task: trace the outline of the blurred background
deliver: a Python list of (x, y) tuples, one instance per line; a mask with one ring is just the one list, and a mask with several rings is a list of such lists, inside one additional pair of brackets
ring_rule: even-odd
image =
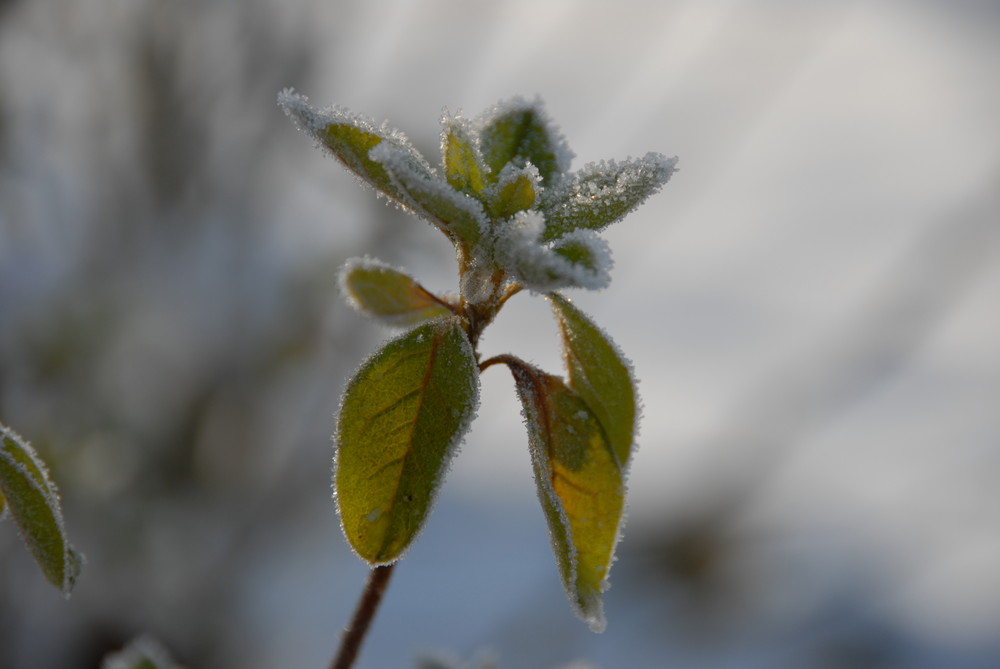
[[(327, 666), (368, 572), (342, 540), (329, 488), (334, 414), (345, 378), (391, 333), (361, 320), (337, 296), (336, 271), (346, 258), (367, 253), (408, 269), (432, 290), (455, 291), (455, 266), (448, 242), (425, 223), (388, 208), (295, 130), (274, 103), (278, 90), (291, 85), (321, 107), (334, 102), (397, 126), (436, 161), (442, 105), (471, 114), (512, 95), (541, 96), (582, 164), (654, 151), (680, 156), (679, 171), (663, 191), (607, 234), (617, 261), (610, 290), (570, 295), (609, 332), (636, 365), (644, 407), (639, 448), (631, 470), (628, 521), (605, 599), (609, 630), (596, 636), (571, 615), (551, 555), (511, 379), (499, 367), (484, 374), (482, 406), (425, 530), (397, 570), (358, 667), (408, 667), (422, 652), (496, 658), (500, 668), (549, 669), (582, 660), (597, 668), (981, 668), (1000, 666), (1000, 4), (991, 0), (869, 2), (342, 0), (8, 0), (0, 1), (0, 420), (33, 441), (62, 489), (70, 538), (89, 560), (68, 602), (42, 578), (10, 523), (0, 523), (0, 669), (90, 668), (137, 633), (150, 633), (191, 669)], [(561, 369), (554, 324), (543, 300), (520, 294), (484, 336), (483, 355), (511, 351), (553, 372)]]

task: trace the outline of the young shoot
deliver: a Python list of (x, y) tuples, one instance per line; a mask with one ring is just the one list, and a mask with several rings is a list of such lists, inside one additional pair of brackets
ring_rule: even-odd
[[(650, 152), (641, 158), (593, 163), (571, 173), (572, 151), (538, 102), (516, 98), (493, 106), (474, 119), (443, 114), (440, 163), (433, 167), (401, 132), (338, 107), (316, 109), (302, 96), (286, 89), (278, 102), (295, 124), (377, 194), (432, 224), (454, 244), (457, 261), (457, 295), (435, 295), (399, 269), (369, 258), (349, 260), (340, 277), (348, 301), (363, 314), (405, 331), (381, 346), (350, 379), (342, 399), (335, 436), (334, 489), (344, 533), (353, 550), (375, 569), (356, 616), (335, 666), (349, 667), (388, 579), (388, 571), (412, 543), (425, 522), (448, 465), (479, 408), (479, 375), (493, 365), (504, 365), (511, 371), (523, 409), (536, 485), (560, 575), (573, 611), (597, 633), (605, 628), (602, 600), (624, 510), (625, 475), (634, 446), (639, 405), (631, 366), (608, 335), (558, 291), (570, 288), (601, 289), (611, 283), (611, 252), (599, 232), (625, 216), (670, 180), (677, 159)], [(479, 337), (511, 297), (525, 289), (546, 296), (552, 307), (564, 353), (566, 377), (550, 374), (508, 353), (480, 361)]]

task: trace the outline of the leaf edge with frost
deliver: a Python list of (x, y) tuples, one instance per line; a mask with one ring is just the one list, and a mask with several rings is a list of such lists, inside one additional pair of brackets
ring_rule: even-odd
[(0, 423), (0, 493), (6, 501), (6, 513), (13, 519), (18, 531), (47, 580), (68, 598), (74, 587), (85, 559), (68, 541), (58, 490), (51, 478), (47, 467), (28, 442), (10, 428)]

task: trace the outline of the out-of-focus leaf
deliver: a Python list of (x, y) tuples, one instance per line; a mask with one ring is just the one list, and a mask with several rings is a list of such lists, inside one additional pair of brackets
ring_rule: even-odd
[(9, 512), (35, 560), (48, 580), (66, 596), (70, 595), (83, 562), (83, 556), (70, 545), (66, 536), (57, 488), (48, 475), (47, 469), (30, 444), (7, 427), (0, 425), (0, 492), (7, 503)]
[(520, 168), (530, 163), (538, 169), (543, 185), (547, 188), (555, 185), (567, 169), (572, 155), (562, 137), (547, 117), (538, 102), (532, 103), (517, 98), (500, 104), (485, 114), (480, 121), (480, 150), (495, 179), (509, 162)]
[(160, 643), (148, 636), (141, 636), (132, 640), (121, 650), (106, 656), (102, 662), (101, 669), (180, 669), (180, 665), (176, 663)]
[(493, 195), (489, 205), (490, 214), (495, 218), (500, 219), (508, 218), (518, 212), (529, 209), (535, 204), (540, 187), (540, 176), (533, 164), (523, 168), (517, 168), (509, 166), (503, 170), (493, 191)]
[(351, 303), (361, 312), (390, 325), (410, 325), (451, 314), (449, 308), (407, 274), (378, 261), (368, 258), (354, 258), (346, 263), (341, 274), (341, 284)]
[(473, 195), (480, 193), (485, 187), (485, 175), (487, 169), (474, 140), (474, 136), (467, 124), (462, 118), (444, 118), (444, 128), (442, 140), (442, 148), (445, 176), (449, 184), (457, 190)]
[(481, 203), (476, 199), (456, 190), (448, 183), (419, 162), (414, 161), (407, 149), (385, 143), (374, 148), (369, 155), (385, 168), (405, 205), (428, 219), (440, 228), (455, 242), (471, 247), (478, 241), (486, 224), (486, 217)]
[(478, 366), (460, 319), (451, 317), (428, 322), (391, 341), (364, 363), (347, 386), (338, 419), (335, 488), (345, 535), (358, 555), (372, 564), (386, 564), (398, 558), (422, 527), (444, 471), (474, 415), (478, 400)]
[(620, 220), (666, 183), (675, 170), (676, 158), (667, 158), (657, 153), (650, 153), (640, 159), (629, 159), (621, 162), (611, 161), (589, 164), (573, 175), (557, 188), (546, 191), (541, 208), (547, 220), (543, 240), (556, 239), (575, 229), (599, 230)]
[(523, 362), (508, 360), (525, 413), (534, 470), (540, 500), (549, 526), (550, 536), (564, 586), (574, 611), (596, 632), (604, 631), (605, 623), (601, 597), (612, 560), (624, 503), (624, 487), (622, 473), (602, 426), (585, 401), (558, 377), (547, 374)]
[(618, 460), (623, 469), (627, 464), (634, 441), (637, 418), (637, 406), (635, 386), (628, 361), (609, 337), (582, 312), (561, 295), (549, 294), (553, 311), (558, 322), (563, 345), (563, 351), (568, 371), (568, 385), (583, 398), (602, 424)]

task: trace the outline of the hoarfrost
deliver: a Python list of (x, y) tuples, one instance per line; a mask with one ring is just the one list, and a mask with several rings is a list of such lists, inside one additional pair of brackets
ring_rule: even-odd
[(469, 260), (466, 270), (460, 275), (460, 290), (462, 298), (466, 301), (473, 304), (482, 303), (489, 299), (494, 289), (492, 277), (494, 269), (491, 263), (479, 255), (475, 255)]
[[(448, 109), (443, 109), (441, 121), (442, 127), (441, 138), (442, 170), (449, 182), (457, 188), (468, 187), (477, 192), (481, 190), (485, 184), (485, 179), (490, 172), (490, 168), (485, 162), (481, 153), (478, 133), (472, 123), (460, 114), (451, 115)], [(450, 165), (456, 168), (464, 166), (470, 168), (461, 174), (457, 173), (452, 174), (449, 170)], [(472, 183), (465, 183), (466, 178), (472, 176)], [(471, 161), (471, 166), (461, 165), (466, 161)]]
[(320, 147), (324, 147), (318, 135), (332, 124), (345, 124), (389, 140), (398, 145), (406, 147), (419, 156), (419, 154), (405, 134), (385, 122), (378, 124), (373, 119), (357, 114), (342, 106), (334, 105), (319, 109), (311, 105), (307, 96), (297, 93), (291, 88), (286, 88), (278, 94), (278, 104), (298, 128), (316, 140)]
[(574, 174), (558, 188), (547, 192), (541, 206), (548, 222), (544, 237), (548, 240), (557, 238), (576, 228), (599, 230), (622, 219), (650, 196), (658, 192), (676, 170), (677, 157), (668, 158), (658, 153), (647, 153), (643, 158), (629, 158), (621, 162), (613, 160), (590, 163)]
[(432, 170), (426, 160), (403, 133), (385, 123), (377, 124), (369, 118), (358, 115), (342, 107), (333, 106), (320, 110), (311, 106), (306, 97), (296, 93), (291, 89), (286, 89), (278, 95), (278, 103), (299, 129), (314, 139), (318, 147), (333, 156), (356, 176), (362, 184), (375, 189), (377, 194), (389, 198), (390, 202), (407, 209), (411, 204), (406, 194), (398, 191), (388, 175), (382, 173), (383, 168), (376, 163), (367, 155), (368, 149), (381, 145), (395, 147), (399, 153), (406, 155), (411, 167), (431, 174)]
[(544, 135), (548, 156), (546, 160), (532, 160), (543, 175), (546, 175), (546, 187), (553, 187), (559, 183), (569, 168), (574, 155), (557, 126), (549, 117), (539, 96), (530, 102), (519, 96), (499, 102), (478, 115), (472, 124), (483, 144), (482, 148), (486, 162), (499, 171), (508, 161), (491, 161), (487, 144), (492, 129), (505, 119), (517, 118), (530, 119)]
[(537, 167), (530, 163), (524, 166), (517, 166), (509, 162), (500, 172), (496, 183), (492, 185), (487, 193), (487, 197), (490, 203), (490, 213), (497, 218), (506, 218), (520, 211), (528, 209), (536, 205), (540, 200), (544, 189), (541, 176)]
[(605, 288), (610, 283), (611, 254), (606, 242), (590, 230), (580, 230), (565, 236), (554, 244), (542, 244), (541, 239), (545, 224), (545, 218), (536, 210), (518, 213), (498, 228), (495, 249), (495, 260), (510, 274), (529, 289), (542, 293), (568, 287), (578, 287), (594, 290)]
[(385, 141), (370, 149), (369, 158), (382, 165), (404, 197), (402, 204), (434, 222), (447, 233), (456, 235), (464, 241), (474, 245), (487, 227), (487, 220), (481, 202), (456, 190), (422, 160), (418, 161), (408, 149)]

